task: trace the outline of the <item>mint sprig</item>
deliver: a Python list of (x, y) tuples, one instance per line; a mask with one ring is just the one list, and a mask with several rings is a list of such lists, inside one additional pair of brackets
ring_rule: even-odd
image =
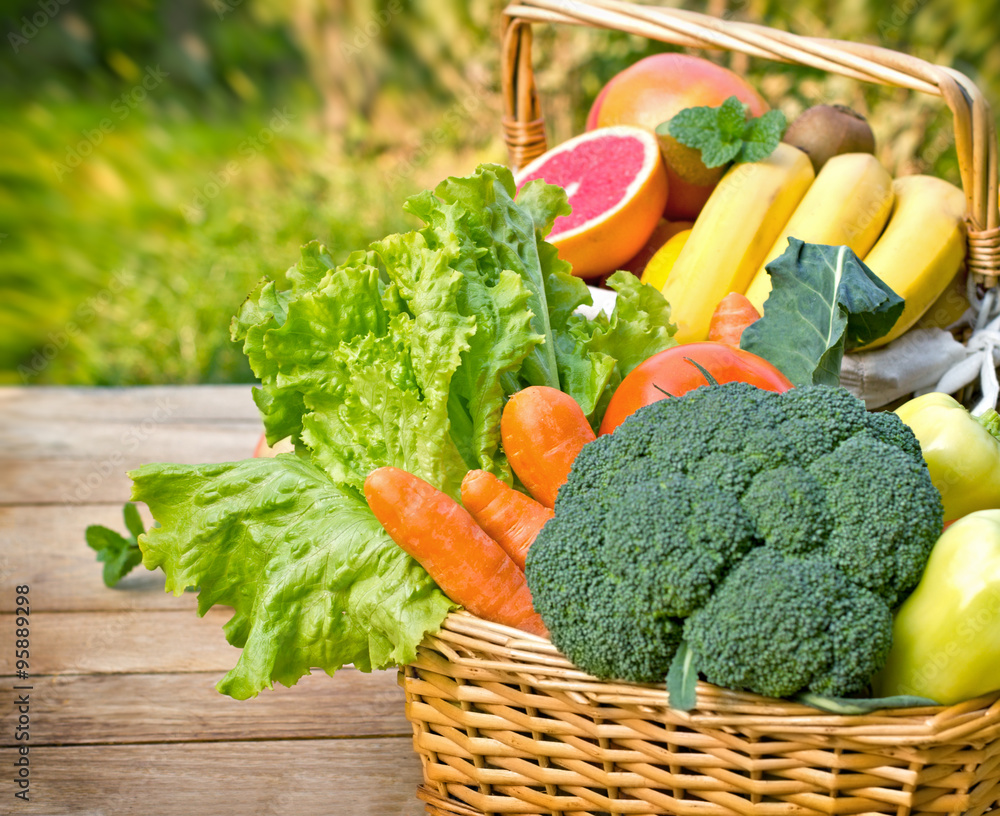
[(97, 552), (97, 560), (104, 563), (103, 580), (107, 587), (114, 587), (127, 574), (142, 562), (142, 555), (137, 542), (138, 537), (146, 531), (135, 504), (126, 502), (123, 511), (126, 528), (131, 535), (127, 538), (110, 528), (99, 525), (91, 525), (86, 528), (85, 537), (87, 544)]
[(658, 135), (672, 137), (682, 144), (700, 150), (702, 162), (710, 169), (732, 163), (757, 162), (763, 160), (775, 150), (787, 127), (787, 119), (780, 110), (771, 110), (759, 117), (748, 117), (748, 107), (734, 95), (717, 107), (700, 106), (684, 109), (669, 120), (660, 124), (655, 130)]

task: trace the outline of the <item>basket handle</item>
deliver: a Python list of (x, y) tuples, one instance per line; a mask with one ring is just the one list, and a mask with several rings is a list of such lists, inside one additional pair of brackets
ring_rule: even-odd
[(994, 120), (988, 102), (971, 79), (956, 70), (881, 47), (843, 41), (795, 35), (755, 24), (722, 20), (697, 12), (612, 0), (520, 0), (505, 7), (501, 59), (501, 80), (504, 109), (503, 126), (511, 166), (516, 170), (547, 149), (544, 121), (540, 108), (531, 59), (532, 23), (559, 23), (619, 30), (683, 47), (727, 50), (776, 61), (811, 67), (872, 83), (905, 88), (942, 97), (952, 113), (961, 181), (966, 198), (967, 268), (984, 288), (995, 287), (1000, 279), (1000, 212), (998, 208), (998, 151)]

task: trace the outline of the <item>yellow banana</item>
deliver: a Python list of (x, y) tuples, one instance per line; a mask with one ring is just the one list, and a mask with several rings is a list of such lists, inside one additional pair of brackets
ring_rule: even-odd
[(763, 161), (736, 165), (727, 172), (713, 191), (700, 214), (664, 285), (663, 293), (671, 306), (671, 316), (679, 327), (675, 337), (680, 343), (707, 339), (711, 316), (720, 300), (731, 292), (744, 292), (755, 272), (815, 177), (811, 162), (805, 152), (781, 142), (774, 152)]
[(967, 275), (960, 273), (954, 276), (951, 282), (918, 320), (913, 325), (913, 329), (935, 328), (946, 329), (960, 319), (971, 306), (967, 292)]
[(744, 294), (760, 313), (771, 289), (771, 282), (765, 266), (786, 251), (789, 236), (809, 243), (839, 246), (847, 244), (862, 260), (872, 248), (889, 218), (894, 198), (891, 175), (874, 156), (868, 153), (850, 153), (834, 156), (825, 163), (770, 250)]
[(967, 200), (961, 189), (939, 178), (923, 175), (910, 175), (894, 180), (895, 203), (885, 230), (864, 260), (865, 265), (905, 301), (904, 312), (888, 334), (865, 348), (878, 347), (900, 336), (916, 322), (948, 287), (963, 265), (966, 249), (964, 216)]
[(691, 228), (679, 232), (670, 237), (659, 250), (655, 253), (646, 266), (640, 278), (641, 282), (653, 286), (658, 290), (662, 290), (679, 255), (691, 233)]

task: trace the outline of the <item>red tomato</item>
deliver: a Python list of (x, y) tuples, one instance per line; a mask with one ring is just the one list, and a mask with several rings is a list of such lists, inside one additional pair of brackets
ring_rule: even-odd
[(745, 382), (766, 390), (783, 392), (793, 387), (792, 383), (768, 361), (754, 354), (722, 343), (705, 341), (679, 345), (651, 356), (627, 375), (612, 397), (600, 428), (600, 434), (610, 433), (626, 418), (641, 407), (669, 396), (678, 396), (710, 383), (698, 366), (703, 367), (718, 383)]

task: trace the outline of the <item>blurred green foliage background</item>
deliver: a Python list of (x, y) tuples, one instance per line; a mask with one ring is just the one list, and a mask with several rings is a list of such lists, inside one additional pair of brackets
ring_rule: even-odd
[[(124, 384), (250, 381), (252, 374), (228, 336), (228, 320), (261, 276), (281, 277), (307, 239), (320, 238), (340, 257), (386, 234), (415, 226), (400, 208), (405, 197), (451, 174), (467, 174), (481, 161), (506, 161), (500, 133), (499, 36), (503, 3), (494, 0), (97, 0), (8, 0), (0, 13), (0, 145), (0, 383)], [(994, 0), (702, 0), (683, 7), (807, 34), (874, 43), (955, 67), (971, 76), (1000, 110), (1000, 9)], [(751, 76), (771, 103), (792, 115), (813, 102), (836, 100), (866, 113), (878, 137), (880, 157), (894, 173), (931, 172), (958, 181), (949, 114), (939, 100), (903, 91), (869, 86), (807, 70), (720, 54), (706, 54)], [(551, 144), (580, 131), (592, 100), (607, 79), (640, 57), (669, 47), (618, 32), (537, 26), (534, 61)]]

